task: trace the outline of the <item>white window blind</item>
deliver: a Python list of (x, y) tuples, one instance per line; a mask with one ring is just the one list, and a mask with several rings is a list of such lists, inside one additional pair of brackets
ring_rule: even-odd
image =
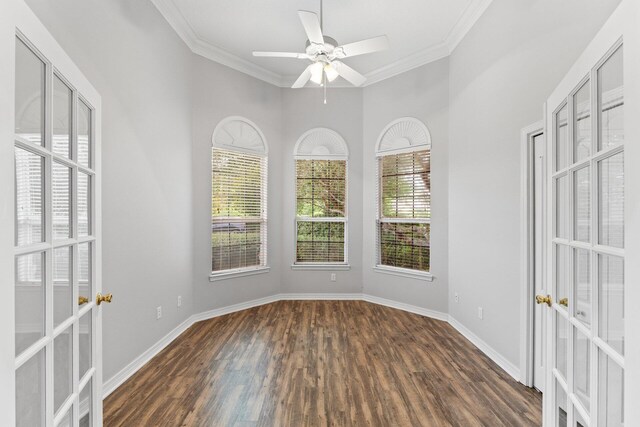
[(212, 228), (211, 232), (212, 254), (212, 272), (228, 270), (245, 269), (267, 266), (267, 157), (214, 148), (212, 152)]
[(347, 164), (346, 160), (300, 160), (296, 161), (296, 198), (297, 202), (296, 215), (296, 263), (315, 263), (319, 264), (338, 263), (346, 263), (346, 247), (345, 243), (346, 229), (346, 182)]
[(393, 154), (379, 157), (379, 191), (378, 234), (378, 265), (395, 267), (428, 272), (430, 268), (430, 222), (431, 216), (430, 207), (431, 203), (430, 190), (430, 150), (426, 149), (407, 153)]

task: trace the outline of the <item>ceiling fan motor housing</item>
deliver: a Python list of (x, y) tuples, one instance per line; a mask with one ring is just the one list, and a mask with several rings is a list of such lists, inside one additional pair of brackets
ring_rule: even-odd
[(322, 55), (327, 55), (333, 53), (334, 49), (339, 45), (336, 40), (331, 37), (327, 36), (323, 36), (324, 41), (323, 45), (312, 43), (308, 40), (306, 42), (306, 47), (305, 51), (310, 57), (314, 57)]

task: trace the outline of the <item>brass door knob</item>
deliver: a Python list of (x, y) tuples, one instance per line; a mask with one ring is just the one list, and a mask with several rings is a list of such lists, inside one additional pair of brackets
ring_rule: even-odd
[(96, 297), (96, 304), (99, 305), (103, 302), (110, 303), (112, 302), (112, 294), (110, 293), (103, 295), (100, 293), (98, 293)]
[(539, 304), (546, 304), (550, 307), (552, 304), (552, 299), (550, 295), (544, 296), (540, 295), (536, 295), (536, 303)]
[(82, 305), (88, 303), (89, 301), (88, 297), (80, 296), (78, 298), (78, 305)]
[(558, 303), (563, 306), (568, 307), (568, 298), (564, 298), (560, 299)]

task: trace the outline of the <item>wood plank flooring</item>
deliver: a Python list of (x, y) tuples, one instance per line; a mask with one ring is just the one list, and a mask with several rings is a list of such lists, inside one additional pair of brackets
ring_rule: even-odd
[(107, 398), (104, 407), (105, 426), (447, 426), (541, 426), (541, 394), (516, 382), (447, 323), (362, 301), (281, 301), (195, 324)]

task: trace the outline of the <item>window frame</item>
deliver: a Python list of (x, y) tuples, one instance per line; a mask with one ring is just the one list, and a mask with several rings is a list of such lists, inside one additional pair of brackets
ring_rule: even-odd
[[(348, 148), (343, 138), (335, 131), (325, 128), (315, 128), (304, 133), (299, 139), (295, 146), (293, 163), (295, 183), (295, 190), (293, 194), (294, 217), (293, 226), (294, 251), (293, 256), (292, 270), (350, 270), (349, 257), (349, 189), (349, 171)], [(297, 172), (297, 164), (298, 160), (335, 161), (345, 161), (345, 171), (344, 180), (345, 184), (344, 217), (321, 217), (299, 216), (297, 210), (298, 191), (297, 186), (298, 177)], [(343, 247), (344, 261), (340, 262), (325, 261), (321, 262), (301, 262), (297, 261), (298, 245), (298, 226), (299, 222), (344, 223), (344, 234)]]
[[(431, 215), (427, 218), (386, 218), (382, 213), (382, 172), (381, 168), (383, 159), (388, 156), (408, 154), (427, 150), (431, 167), (432, 153), (431, 138), (428, 128), (418, 119), (411, 117), (403, 117), (389, 123), (380, 134), (376, 147), (375, 156), (376, 178), (376, 188), (375, 195), (376, 199), (375, 234), (376, 241), (375, 258), (373, 268), (375, 272), (402, 277), (433, 281), (431, 256), (433, 247), (431, 243)], [(429, 270), (425, 271), (382, 264), (381, 259), (382, 253), (380, 228), (383, 223), (400, 224), (429, 224)], [(428, 207), (432, 207), (432, 199), (430, 198)], [(429, 191), (430, 196), (432, 188), (430, 184)]]
[[(251, 121), (241, 116), (232, 116), (224, 119), (216, 126), (212, 138), (210, 160), (212, 162), (215, 150), (231, 152), (241, 155), (260, 157), (261, 169), (261, 214), (259, 218), (248, 217), (244, 218), (233, 217), (214, 218), (212, 214), (213, 202), (213, 187), (209, 193), (210, 200), (209, 219), (209, 239), (211, 243), (212, 231), (212, 225), (215, 221), (224, 223), (224, 218), (231, 222), (260, 223), (261, 227), (260, 258), (260, 264), (256, 265), (218, 270), (212, 270), (213, 252), (213, 246), (210, 242), (210, 271), (209, 278), (211, 282), (224, 280), (232, 278), (266, 273), (270, 272), (268, 249), (268, 148), (263, 132)], [(255, 138), (253, 141), (248, 141), (229, 139), (228, 125), (237, 126), (246, 126), (253, 130)], [(211, 184), (213, 181), (213, 166), (210, 164), (211, 172)]]

